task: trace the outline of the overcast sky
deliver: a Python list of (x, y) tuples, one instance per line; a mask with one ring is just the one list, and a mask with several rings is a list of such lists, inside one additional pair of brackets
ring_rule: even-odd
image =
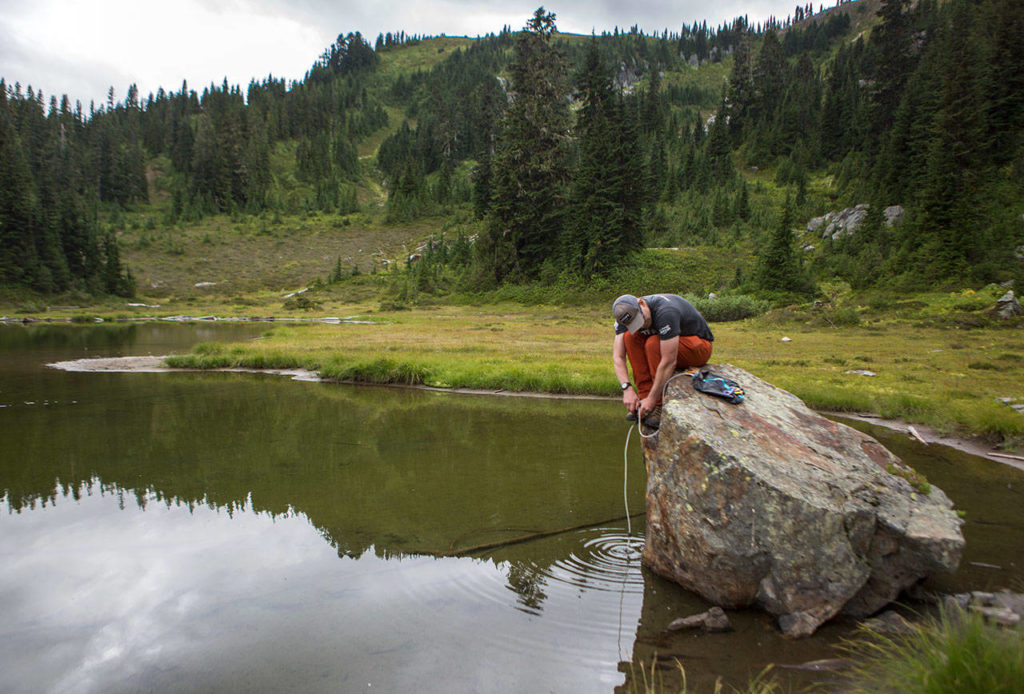
[[(209, 0), (0, 0), (0, 75), (12, 87), (16, 82), (44, 92), (45, 99), (66, 94), (88, 111), (90, 101), (102, 105), (112, 85), (116, 101), (122, 102), (130, 84), (136, 84), (143, 99), (161, 87), (176, 92), (186, 79), (190, 88), (200, 92), (212, 82), (245, 85), (269, 75), (300, 80), (319, 55), (341, 34), (359, 31), (372, 44), (380, 33), (403, 31), (418, 35), (479, 36), (498, 32), (506, 25), (520, 30), (538, 6), (537, 0), (493, 2), (453, 0)], [(753, 24), (772, 16), (783, 17), (792, 12), (798, 0), (674, 0), (556, 0), (543, 5), (555, 15), (559, 31), (589, 34), (637, 25), (648, 33), (705, 20), (713, 27), (745, 14)]]

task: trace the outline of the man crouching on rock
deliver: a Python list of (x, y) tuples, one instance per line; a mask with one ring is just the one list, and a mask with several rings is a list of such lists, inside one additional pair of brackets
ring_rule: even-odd
[[(616, 321), (613, 354), (613, 365), (623, 391), (623, 402), (628, 412), (626, 418), (632, 421), (639, 418), (646, 426), (657, 429), (660, 425), (662, 391), (676, 370), (702, 366), (708, 362), (712, 352), (713, 335), (706, 321), (693, 305), (678, 295), (670, 294), (656, 294), (638, 298), (628, 294), (618, 297), (613, 303), (613, 313)], [(635, 380), (635, 390), (630, 383), (626, 363), (627, 357)]]

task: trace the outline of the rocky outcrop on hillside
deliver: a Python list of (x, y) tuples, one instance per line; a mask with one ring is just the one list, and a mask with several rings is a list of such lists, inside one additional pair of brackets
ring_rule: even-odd
[(1013, 290), (1009, 290), (996, 302), (996, 312), (999, 317), (1005, 319), (1009, 319), (1024, 315), (1024, 311)]
[(677, 378), (668, 385), (659, 435), (644, 440), (644, 455), (648, 471), (646, 540), (642, 559), (651, 569), (727, 609), (756, 605), (779, 617), (779, 627), (790, 637), (806, 636), (840, 612), (860, 617), (879, 611), (906, 589), (930, 574), (956, 569), (964, 544), (960, 521), (945, 493), (920, 478), (873, 438), (816, 414), (796, 397), (734, 366), (716, 365), (709, 368), (741, 383), (747, 400), (737, 406), (694, 390), (688, 377)]
[(631, 93), (636, 83), (641, 79), (643, 70), (647, 67), (636, 64), (634, 60), (630, 65), (625, 62), (620, 62), (613, 79), (615, 89), (623, 93)]
[[(829, 238), (835, 240), (854, 234), (864, 222), (870, 209), (870, 204), (860, 204), (853, 207), (828, 213), (822, 217), (818, 217), (810, 220), (806, 227), (809, 232), (816, 233), (820, 231), (822, 239)], [(901, 222), (905, 211), (900, 205), (886, 207), (884, 211), (885, 225), (891, 227)]]

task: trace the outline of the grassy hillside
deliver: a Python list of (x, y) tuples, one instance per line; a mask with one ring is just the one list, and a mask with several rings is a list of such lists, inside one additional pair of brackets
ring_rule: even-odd
[[(418, 38), (377, 50), (374, 67), (355, 71), (318, 64), (303, 85), (265, 84), (204, 94), (179, 94), (145, 109), (120, 105), (86, 124), (111, 141), (116, 154), (143, 152), (144, 195), (126, 185), (121, 200), (96, 204), (95, 238), (114, 233), (122, 261), (136, 281), (136, 301), (144, 303), (244, 299), (251, 294), (280, 296), (356, 273), (362, 294), (376, 290), (382, 303), (458, 301), (480, 283), (474, 267), (446, 267), (429, 278), (396, 275), (414, 253), (432, 239), (478, 238), (485, 227), (473, 214), (473, 171), (480, 148), (463, 144), (495, 125), (495, 110), (506, 103), (512, 36)], [(1024, 198), (1012, 184), (1022, 156), (980, 164), (972, 176), (976, 206), (957, 201), (959, 208), (940, 220), (927, 200), (950, 199), (918, 157), (896, 158), (888, 175), (900, 182), (901, 166), (915, 165), (930, 198), (912, 186), (896, 201), (870, 190), (875, 171), (870, 148), (853, 140), (820, 144), (840, 126), (870, 110), (862, 56), (851, 57), (855, 40), (877, 26), (881, 0), (859, 0), (836, 6), (782, 29), (776, 68), (786, 90), (804, 74), (806, 90), (779, 92), (777, 116), (745, 132), (725, 133), (726, 153), (711, 153), (712, 120), (743, 63), (757, 76), (770, 34), (736, 24), (711, 30), (718, 43), (696, 60), (701, 38), (696, 25), (673, 37), (622, 32), (599, 37), (604, 62), (630, 95), (631, 108), (644, 112), (641, 158), (651, 185), (642, 220), (647, 254), (632, 264), (653, 276), (621, 270), (584, 286), (548, 267), (541, 283), (557, 294), (605, 295), (618, 289), (657, 290), (666, 287), (685, 293), (751, 293), (758, 259), (780, 225), (786, 202), (798, 260), (823, 287), (839, 280), (870, 290), (879, 277), (907, 290), (976, 288), (1024, 275), (1011, 252), (1022, 240), (1015, 221), (1024, 208)], [(827, 242), (805, 229), (807, 219), (862, 202), (910, 203), (921, 202), (900, 234), (883, 233), (876, 243)], [(34, 305), (83, 305), (96, 285), (63, 281), (71, 290), (35, 296)], [(592, 37), (555, 33), (574, 76)], [(943, 150), (924, 141), (936, 129), (923, 124), (896, 141), (932, 155)], [(412, 212), (391, 209), (400, 185), (409, 183), (417, 202)], [(513, 286), (490, 292), (493, 297), (531, 297), (545, 289)], [(800, 103), (830, 104), (837, 110), (823, 109), (787, 125)], [(944, 267), (914, 274), (939, 249), (950, 258)], [(846, 87), (833, 85), (837, 56), (845, 50)], [(212, 174), (199, 166), (227, 153), (235, 157)], [(34, 104), (16, 101), (13, 111), (26, 122)], [(839, 15), (851, 17), (844, 29), (828, 29)], [(934, 230), (955, 230), (929, 244), (926, 237)], [(582, 112), (579, 92), (571, 93), (573, 112)], [(265, 168), (265, 180), (254, 181), (257, 164)], [(196, 152), (180, 152), (189, 135)], [(657, 76), (661, 92), (651, 96), (652, 77)], [(221, 198), (208, 194), (207, 185), (221, 187)], [(128, 134), (123, 142), (109, 136), (120, 129)], [(115, 183), (124, 172), (109, 171)], [(26, 125), (23, 140), (35, 135)]]
[[(401, 104), (387, 105), (388, 124), (356, 143), (363, 173), (354, 181), (359, 209), (351, 214), (334, 214), (320, 210), (298, 210), (313, 188), (296, 176), (296, 141), (278, 143), (271, 152), (271, 173), (285, 209), (276, 212), (215, 214), (194, 222), (179, 221), (169, 225), (164, 220), (171, 203), (171, 167), (165, 157), (153, 158), (147, 165), (148, 200), (127, 212), (111, 211), (105, 217), (117, 235), (124, 261), (136, 279), (139, 302), (148, 303), (198, 301), (223, 301), (258, 293), (283, 296), (327, 278), (341, 261), (342, 269), (366, 274), (403, 265), (407, 258), (429, 239), (461, 228), (471, 235), (479, 230), (466, 203), (449, 206), (447, 213), (404, 224), (387, 224), (385, 212), (388, 190), (375, 161), (381, 143), (405, 123), (415, 128), (416, 121)], [(399, 77), (410, 79), (424, 74), (459, 50), (466, 50), (480, 39), (457, 37), (427, 38), (381, 51), (373, 89), (384, 95)], [(726, 60), (666, 73), (666, 87), (693, 87), (715, 93), (727, 76), (730, 63)], [(566, 45), (584, 45), (591, 37), (559, 34)], [(736, 262), (722, 271), (731, 278), (736, 272)], [(671, 256), (686, 255), (685, 251), (666, 251)], [(709, 282), (704, 281), (693, 284), (701, 290)], [(463, 168), (467, 176), (473, 161)]]

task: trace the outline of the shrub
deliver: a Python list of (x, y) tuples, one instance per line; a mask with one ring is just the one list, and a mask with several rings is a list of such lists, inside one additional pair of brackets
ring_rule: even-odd
[(852, 307), (844, 307), (836, 310), (832, 318), (832, 323), (837, 326), (844, 326), (849, 327), (859, 325), (860, 321), (860, 315), (856, 309)]
[(303, 295), (299, 295), (291, 298), (285, 301), (282, 306), (286, 310), (300, 310), (311, 311), (321, 308), (321, 303)]
[(693, 297), (686, 297), (694, 305), (709, 322), (723, 322), (740, 320), (765, 313), (770, 307), (768, 302), (755, 299), (746, 295), (738, 295), (702, 299)]

